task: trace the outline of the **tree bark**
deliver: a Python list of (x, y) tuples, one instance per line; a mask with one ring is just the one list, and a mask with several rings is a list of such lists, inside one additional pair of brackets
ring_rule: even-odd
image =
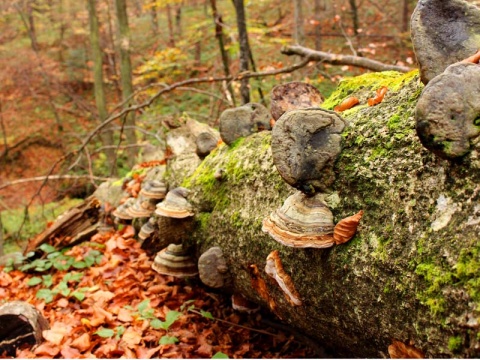
[(312, 49), (297, 45), (284, 47), (281, 52), (286, 55), (299, 55), (303, 57), (307, 57), (313, 61), (320, 61), (334, 65), (350, 65), (365, 68), (374, 71), (390, 71), (390, 70), (402, 72), (408, 72), (414, 69), (405, 66), (401, 66), (385, 64), (377, 61), (362, 57), (356, 56), (328, 53), (326, 52), (316, 51)]
[(350, 8), (351, 8), (352, 24), (355, 36), (358, 35), (359, 24), (358, 11), (358, 7), (356, 1), (357, 0), (349, 0)]
[(166, 10), (168, 26), (169, 34), (169, 46), (171, 47), (175, 47), (175, 38), (173, 26), (172, 11), (171, 5), (168, 3), (166, 6)]
[[(244, 0), (233, 0), (234, 5), (236, 13), (237, 27), (239, 39), (240, 51), (240, 72), (244, 72), (248, 71), (249, 67), (249, 51), (248, 36), (246, 24), (245, 13)], [(242, 100), (242, 104), (250, 102), (250, 98), (249, 79), (245, 78), (241, 80), (240, 92)]]
[[(126, 0), (115, 0), (118, 24), (120, 59), (120, 70), (122, 90), (122, 99), (125, 101), (133, 96), (132, 73), (132, 67), (130, 57), (130, 32), (129, 28), (126, 4)], [(126, 115), (124, 123), (126, 127), (125, 131), (127, 143), (129, 145), (133, 145), (137, 143), (135, 131), (135, 113), (133, 112)], [(136, 147), (127, 147), (127, 163), (131, 168), (135, 164), (137, 149)]]
[[(102, 53), (100, 45), (100, 40), (98, 19), (96, 9), (96, 0), (88, 0), (87, 3), (90, 27), (90, 39), (92, 55), (94, 66), (93, 70), (94, 72), (94, 94), (100, 122), (102, 122), (106, 119), (108, 114), (107, 111), (103, 79), (103, 68)], [(107, 156), (107, 161), (112, 170), (116, 173), (116, 161), (115, 150), (111, 148), (107, 148), (105, 151)], [(100, 135), (103, 145), (108, 146), (113, 145), (113, 133), (107, 128), (105, 132)]]
[[(221, 55), (224, 72), (225, 76), (228, 77), (230, 76), (230, 72), (229, 63), (230, 63), (228, 54), (225, 48), (224, 37), (222, 25), (222, 16), (218, 13), (216, 5), (216, 0), (210, 0), (210, 3), (212, 11), (212, 15), (214, 20), (215, 26), (215, 36), (218, 42)], [(228, 82), (227, 87), (228, 92), (227, 97), (234, 107), (235, 105), (235, 98), (231, 82)]]
[(321, 0), (314, 0), (314, 15), (315, 21), (316, 21), (314, 30), (315, 42), (315, 50), (319, 51), (320, 50), (321, 50), (322, 45), (321, 30), (322, 32), (321, 21)]
[(303, 12), (302, 5), (302, 0), (295, 0), (293, 1), (294, 11), (294, 20), (293, 39), (294, 43), (299, 45), (303, 45), (305, 41), (304, 22)]

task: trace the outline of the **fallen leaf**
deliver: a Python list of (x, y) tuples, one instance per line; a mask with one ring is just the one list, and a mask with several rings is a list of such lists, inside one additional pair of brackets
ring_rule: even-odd
[(131, 314), (131, 311), (127, 309), (123, 308), (121, 308), (118, 313), (117, 318), (119, 320), (123, 322), (132, 322), (134, 319)]
[(137, 345), (141, 342), (142, 338), (142, 333), (140, 333), (132, 327), (129, 327), (124, 333), (122, 337), (122, 340), (128, 345), (132, 347), (132, 346)]
[(408, 345), (402, 342), (397, 340), (393, 340), (391, 345), (389, 345), (388, 350), (389, 355), (393, 359), (397, 359), (401, 358), (404, 359), (421, 358), (425, 358), (424, 353), (420, 350), (411, 345)]
[(77, 349), (67, 346), (63, 346), (61, 351), (61, 355), (65, 358), (68, 359), (79, 358), (81, 357), (81, 353)]
[(35, 355), (40, 356), (48, 356), (52, 358), (57, 355), (60, 351), (59, 347), (52, 344), (48, 342), (45, 342), (41, 344), (34, 350)]
[(83, 352), (89, 349), (91, 346), (90, 336), (89, 333), (85, 333), (80, 336), (74, 339), (70, 345), (70, 346), (74, 347)]

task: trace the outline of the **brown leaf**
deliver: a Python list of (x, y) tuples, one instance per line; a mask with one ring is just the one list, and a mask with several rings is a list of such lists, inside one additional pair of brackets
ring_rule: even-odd
[(127, 328), (122, 337), (122, 341), (123, 341), (128, 345), (131, 347), (140, 343), (142, 339), (142, 332), (137, 331), (132, 327), (128, 327), (130, 328)]
[(40, 356), (48, 356), (52, 358), (57, 355), (60, 351), (59, 347), (48, 342), (45, 342), (41, 344), (34, 350), (35, 355)]
[(149, 359), (153, 357), (159, 350), (161, 346), (160, 346), (153, 348), (150, 349), (142, 346), (140, 346), (135, 349), (137, 358), (140, 359)]
[(134, 319), (131, 314), (131, 311), (127, 309), (123, 308), (121, 308), (118, 313), (117, 318), (119, 320), (123, 322), (132, 322)]
[(392, 359), (397, 359), (401, 358), (406, 359), (425, 358), (425, 354), (420, 350), (411, 345), (404, 344), (403, 342), (394, 339), (391, 345), (389, 345), (388, 350), (389, 354)]
[(61, 354), (64, 358), (68, 359), (79, 358), (81, 357), (81, 353), (77, 349), (67, 346), (62, 346)]
[(85, 333), (80, 336), (75, 338), (70, 345), (70, 346), (74, 347), (83, 352), (88, 350), (91, 346), (90, 336), (89, 333)]
[(97, 306), (102, 307), (114, 297), (115, 295), (113, 292), (109, 291), (100, 290), (86, 296), (92, 298)]

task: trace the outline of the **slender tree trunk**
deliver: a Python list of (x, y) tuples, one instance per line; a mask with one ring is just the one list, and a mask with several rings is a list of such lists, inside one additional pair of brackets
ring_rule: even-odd
[(305, 41), (305, 32), (303, 28), (303, 17), (302, 0), (293, 0), (293, 15), (294, 23), (293, 36), (293, 40), (296, 44), (300, 45), (304, 45)]
[(314, 0), (314, 12), (315, 26), (314, 30), (315, 42), (315, 50), (321, 50), (322, 45), (321, 32), (322, 29), (320, 25), (321, 25), (321, 0)]
[(176, 34), (177, 38), (181, 38), (182, 32), (181, 19), (182, 11), (183, 1), (179, 4), (178, 4), (175, 10), (175, 20)]
[[(248, 35), (246, 25), (245, 15), (244, 0), (233, 0), (236, 12), (237, 26), (239, 39), (240, 51), (240, 72), (248, 71), (249, 67), (249, 61), (250, 57), (249, 52)], [(241, 80), (240, 92), (243, 104), (250, 102), (249, 78), (245, 78)]]
[(152, 32), (155, 37), (158, 35), (159, 27), (158, 29), (158, 25), (157, 6), (155, 5), (155, 1), (152, 1), (152, 3), (150, 9), (150, 13), (152, 28)]
[(175, 40), (173, 27), (172, 10), (171, 5), (169, 4), (167, 4), (166, 8), (167, 14), (167, 18), (169, 33), (169, 46), (171, 47), (175, 47)]
[(358, 13), (358, 9), (357, 5), (356, 0), (349, 0), (349, 2), (351, 9), (352, 22), (353, 26), (354, 34), (357, 35), (358, 35), (359, 24)]
[(114, 84), (115, 90), (120, 98), (121, 94), (121, 87), (119, 81), (119, 76), (117, 70), (117, 65), (116, 52), (119, 52), (116, 45), (114, 30), (113, 22), (111, 13), (112, 13), (110, 0), (106, 0), (107, 8), (107, 15), (108, 31), (109, 39), (112, 49), (115, 49), (115, 51), (108, 51), (105, 55), (107, 63), (108, 61), (107, 70), (107, 78), (112, 80)]
[[(229, 57), (227, 52), (225, 48), (223, 31), (222, 24), (222, 19), (220, 14), (218, 13), (216, 5), (216, 0), (210, 0), (212, 11), (212, 15), (214, 20), (215, 26), (215, 36), (218, 42), (222, 60), (225, 76), (230, 77), (229, 62)], [(235, 99), (233, 89), (231, 83), (228, 83), (227, 88), (228, 93), (231, 100), (235, 107)]]
[[(115, 0), (118, 21), (120, 58), (121, 65), (120, 70), (122, 90), (122, 97), (124, 101), (131, 97), (133, 94), (132, 73), (132, 69), (130, 55), (130, 35), (126, 4), (126, 0)], [(128, 146), (136, 144), (135, 123), (135, 112), (130, 112), (126, 117), (125, 123), (126, 127), (125, 132)], [(127, 148), (128, 159), (127, 162), (130, 168), (136, 163), (135, 159), (137, 154), (137, 148), (132, 146)]]
[(409, 7), (409, 0), (403, 0), (402, 19), (402, 27), (401, 31), (405, 33), (409, 31), (409, 22), (410, 18)]
[(39, 49), (38, 44), (36, 33), (35, 23), (33, 13), (33, 6), (36, 2), (33, 0), (28, 0), (26, 4), (26, 8), (28, 23), (27, 29), (31, 41), (31, 45), (34, 51), (38, 52)]
[[(94, 72), (94, 94), (100, 122), (103, 122), (107, 117), (106, 99), (105, 96), (103, 78), (103, 69), (102, 52), (100, 46), (99, 35), (99, 27), (97, 14), (95, 6), (97, 1), (93, 0), (87, 0), (87, 4), (90, 24), (90, 39), (92, 55), (94, 66), (93, 70)], [(101, 140), (103, 145), (107, 147), (105, 151), (106, 152), (108, 164), (112, 167), (112, 171), (116, 171), (116, 160), (114, 148), (109, 147), (114, 144), (113, 137), (113, 133), (107, 129), (101, 135)]]

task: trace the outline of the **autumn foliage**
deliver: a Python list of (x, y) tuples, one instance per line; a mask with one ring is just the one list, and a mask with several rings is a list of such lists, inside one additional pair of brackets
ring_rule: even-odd
[[(259, 328), (260, 314), (249, 316), (233, 312), (228, 297), (215, 293), (210, 293), (196, 280), (181, 281), (169, 276), (162, 276), (151, 269), (152, 260), (140, 247), (140, 243), (133, 238), (133, 227), (127, 226), (122, 231), (96, 235), (88, 242), (73, 247), (63, 254), (79, 261), (88, 257), (92, 251), (104, 253), (98, 262), (89, 267), (60, 271), (52, 268), (47, 275), (50, 282), (49, 288), (57, 290), (51, 299), (39, 298), (38, 293), (46, 285), (31, 280), (40, 277), (38, 273), (28, 273), (15, 270), (8, 272), (0, 271), (0, 297), (3, 301), (22, 300), (30, 303), (40, 310), (50, 324), (50, 329), (43, 332), (45, 341), (35, 348), (17, 350), (17, 357), (24, 358), (150, 358), (154, 357), (171, 358), (210, 358), (219, 352), (235, 358), (253, 358), (308, 357), (309, 351), (294, 341), (292, 336), (273, 330), (271, 335), (261, 334), (249, 329)], [(242, 323), (245, 328), (236, 325)]]

